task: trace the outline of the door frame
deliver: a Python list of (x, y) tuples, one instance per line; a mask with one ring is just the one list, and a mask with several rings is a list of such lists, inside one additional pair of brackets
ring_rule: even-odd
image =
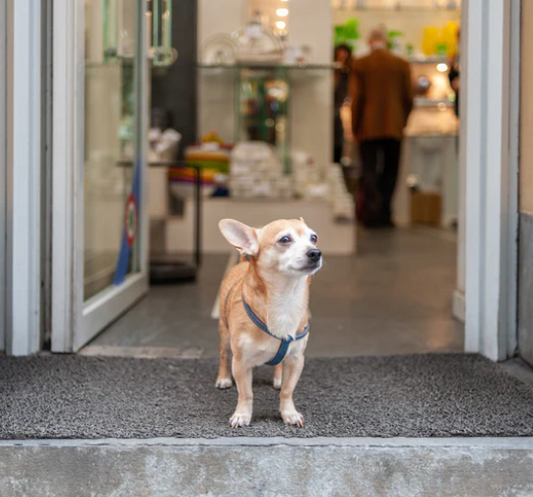
[(461, 167), (466, 176), (465, 204), (465, 351), (480, 353), (493, 360), (503, 360), (513, 356), (516, 350), (517, 334), (518, 171), (519, 87), (520, 63), (520, 0), (503, 0), (499, 2), (487, 2), (483, 0), (470, 0), (464, 2), (466, 27), (463, 43), (465, 59), (462, 63), (462, 97), (461, 113), (464, 117), (461, 136), (462, 146)]
[[(136, 140), (136, 154), (140, 162), (140, 196), (138, 204), (142, 213), (139, 217), (140, 249), (140, 272), (127, 277), (124, 283), (106, 290), (84, 304), (83, 297), (83, 266), (84, 232), (83, 221), (84, 199), (83, 191), (84, 169), (84, 94), (85, 60), (84, 0), (58, 0), (54, 2), (53, 23), (53, 73), (53, 193), (52, 198), (53, 220), (52, 249), (52, 308), (51, 319), (53, 352), (70, 352), (79, 350), (87, 341), (117, 318), (148, 292), (148, 258), (145, 192), (146, 168), (146, 140)], [(146, 103), (148, 74), (147, 57), (141, 57), (142, 63), (135, 66), (140, 87), (137, 91), (136, 112), (142, 114), (142, 119), (136, 119), (136, 136), (147, 136), (147, 123), (148, 109)], [(146, 23), (137, 18), (136, 51), (146, 46)], [(138, 6), (136, 14), (145, 3), (141, 0), (136, 0)]]
[[(7, 76), (7, 36), (1, 36), (0, 39), (0, 351), (5, 351), (6, 345), (6, 317), (5, 313), (6, 307), (6, 293), (7, 285), (5, 280), (6, 266), (6, 201), (7, 193), (6, 174), (7, 152), (7, 140), (6, 136), (7, 128), (6, 96), (7, 92), (6, 82)], [(6, 33), (7, 25), (7, 7), (6, 0), (0, 0), (0, 33)]]
[(1, 0), (1, 5), (5, 26), (2, 45), (5, 59), (2, 64), (6, 72), (4, 79), (2, 117), (5, 121), (5, 141), (2, 145), (2, 155), (4, 155), (5, 205), (5, 238), (1, 241), (5, 260), (3, 264), (5, 293), (3, 289), (4, 320), (3, 324), (6, 352), (12, 355), (27, 355), (38, 351), (41, 346), (41, 190), (42, 143), (41, 139), (42, 113), (41, 103), (42, 99), (41, 0)]

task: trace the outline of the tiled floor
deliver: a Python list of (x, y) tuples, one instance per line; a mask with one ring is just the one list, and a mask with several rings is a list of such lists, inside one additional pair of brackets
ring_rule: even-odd
[[(437, 351), (461, 351), (463, 347), (463, 326), (451, 317), (451, 304), (455, 281), (456, 245), (452, 234), (428, 230), (398, 229), (394, 231), (360, 232), (358, 243), (359, 253), (352, 257), (327, 257), (324, 268), (315, 277), (311, 292), (312, 326), (307, 356), (346, 356), (395, 354)], [(213, 356), (218, 354), (218, 340), (217, 323), (210, 316), (229, 255), (206, 257), (198, 283), (178, 286), (154, 286), (146, 298), (93, 341), (92, 345), (103, 346), (177, 348), (190, 351), (196, 349), (204, 356)]]

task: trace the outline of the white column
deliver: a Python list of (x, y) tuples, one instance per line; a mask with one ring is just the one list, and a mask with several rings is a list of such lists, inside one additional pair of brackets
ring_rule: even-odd
[(517, 117), (510, 111), (512, 98), (510, 89), (511, 57), (511, 31), (517, 27), (511, 24), (511, 0), (496, 2), (486, 2), (482, 0), (469, 0), (466, 32), (467, 60), (462, 65), (462, 86), (467, 90), (463, 123), (465, 130), (466, 188), (466, 212), (465, 235), (466, 248), (465, 297), (466, 305), (465, 348), (467, 352), (478, 352), (494, 360), (505, 359), (508, 355), (508, 337), (515, 332), (516, 304), (513, 300), (513, 290), (516, 286), (516, 264), (513, 270), (513, 261), (516, 257), (516, 237), (510, 236), (513, 230), (510, 225), (516, 217), (516, 187), (513, 191), (513, 173), (511, 148), (517, 146), (509, 141), (509, 133)]
[(7, 221), (6, 280), (8, 288), (6, 302), (7, 352), (16, 355), (35, 353), (40, 347), (40, 259), (41, 239), (40, 232), (41, 173), (41, 2), (37, 0), (7, 0), (7, 183)]
[[(332, 163), (333, 129), (333, 71), (322, 71), (315, 74), (309, 72), (307, 77), (301, 75), (293, 79), (290, 114), (292, 149), (297, 150), (302, 150), (310, 154), (323, 171)], [(289, 10), (289, 44), (294, 45), (304, 44), (311, 47), (311, 64), (331, 64), (333, 57), (333, 38), (332, 9), (331, 0), (292, 0), (288, 2)]]
[[(235, 136), (235, 83), (232, 71), (223, 71), (215, 76), (211, 71), (206, 72), (200, 69), (198, 73), (198, 101), (197, 110), (199, 139), (203, 135), (215, 130), (225, 142), (233, 143)], [(199, 0), (198, 5), (198, 61), (202, 62), (202, 55), (206, 42), (213, 36), (219, 34), (229, 34), (240, 28), (248, 21), (247, 14), (248, 0)]]

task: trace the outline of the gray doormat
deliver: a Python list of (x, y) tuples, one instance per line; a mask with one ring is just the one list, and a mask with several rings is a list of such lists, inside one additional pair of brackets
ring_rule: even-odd
[(268, 367), (257, 368), (254, 377), (254, 416), (250, 427), (233, 430), (227, 425), (236, 404), (236, 388), (220, 392), (214, 386), (218, 363), (212, 359), (197, 360), (104, 358), (69, 355), (54, 355), (25, 358), (0, 357), (0, 439), (50, 438), (118, 438), (254, 436), (269, 437), (438, 437), (461, 436), (533, 436), (533, 388), (517, 380), (496, 364), (476, 355), (450, 354), (401, 356), (324, 359), (309, 358), (295, 394), (296, 405), (306, 419), (305, 427), (300, 429), (284, 426), (278, 413), (278, 392), (271, 387), (272, 368)]

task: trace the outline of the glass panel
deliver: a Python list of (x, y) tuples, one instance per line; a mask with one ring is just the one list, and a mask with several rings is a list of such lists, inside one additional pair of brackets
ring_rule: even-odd
[(254, 69), (243, 69), (238, 71), (239, 83), (237, 87), (236, 99), (238, 107), (237, 112), (238, 120), (236, 142), (247, 141), (263, 141), (275, 147), (279, 159), (283, 162), (285, 174), (290, 174), (291, 170), (289, 147), (288, 125), (289, 93), (290, 86), (287, 70), (280, 66), (276, 68)]
[[(133, 267), (138, 267), (135, 245), (140, 238), (136, 232), (136, 207), (131, 206), (130, 195), (132, 191), (135, 159), (135, 70), (134, 45), (136, 0), (85, 0), (86, 51), (85, 74), (84, 227), (84, 300), (91, 298), (120, 280), (118, 268), (123, 263), (124, 274), (131, 274)], [(126, 224), (131, 237), (126, 236)], [(117, 44), (114, 49), (112, 45), (115, 39)], [(126, 205), (130, 208), (126, 215)]]
[(148, 32), (151, 32), (152, 53), (153, 65), (158, 66), (168, 66), (172, 64), (172, 35), (171, 31), (172, 23), (172, 4), (171, 0), (149, 0), (147, 6), (148, 10), (147, 17), (147, 21), (152, 20), (152, 26), (148, 25)]

